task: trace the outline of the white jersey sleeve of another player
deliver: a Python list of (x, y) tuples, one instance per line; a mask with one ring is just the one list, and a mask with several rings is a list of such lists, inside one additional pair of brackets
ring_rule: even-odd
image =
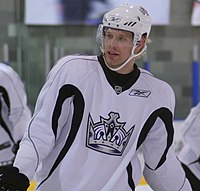
[(179, 160), (187, 166), (199, 180), (200, 178), (200, 165), (198, 161), (199, 160), (200, 152), (200, 146), (199, 148), (200, 142), (200, 117), (200, 104), (199, 102), (196, 106), (191, 109), (189, 114), (186, 118), (181, 127), (182, 133), (184, 140), (184, 145), (179, 154), (178, 155)]
[(193, 151), (197, 156), (200, 156), (200, 146), (199, 148), (200, 142), (200, 126), (199, 128), (200, 122), (200, 103), (199, 103), (194, 107), (192, 108), (189, 114), (183, 123), (182, 130), (183, 136), (185, 141), (189, 144)]
[(24, 86), (18, 74), (9, 66), (5, 64), (1, 63), (0, 64), (0, 86), (5, 89), (6, 93), (7, 92), (10, 103), (10, 115), (9, 117), (12, 123), (14, 128), (13, 137), (15, 141), (21, 140), (23, 136), (26, 129), (31, 118), (31, 112), (28, 106), (27, 105), (27, 96), (25, 92)]

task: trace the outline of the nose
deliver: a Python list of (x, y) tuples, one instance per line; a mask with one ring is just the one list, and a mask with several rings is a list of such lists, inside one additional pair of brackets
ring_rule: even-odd
[(117, 47), (118, 46), (118, 42), (116, 38), (113, 38), (109, 40), (109, 46), (112, 47)]

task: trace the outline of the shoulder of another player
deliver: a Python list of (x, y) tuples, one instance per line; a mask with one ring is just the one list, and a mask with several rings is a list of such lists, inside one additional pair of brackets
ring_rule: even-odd
[(19, 76), (15, 70), (10, 66), (6, 64), (2, 63), (0, 63), (0, 76), (1, 80), (4, 79), (11, 81), (19, 80), (16, 78), (19, 78)]

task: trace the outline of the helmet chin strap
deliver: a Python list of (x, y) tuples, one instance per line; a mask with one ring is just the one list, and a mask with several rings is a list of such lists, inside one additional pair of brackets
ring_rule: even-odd
[(104, 49), (101, 48), (101, 50), (103, 54), (104, 61), (106, 65), (110, 70), (114, 71), (118, 71), (124, 67), (130, 60), (139, 56), (146, 50), (146, 44), (141, 51), (139, 53), (135, 54), (134, 53), (135, 47), (133, 47), (132, 52), (132, 53), (127, 60), (118, 67), (117, 68), (113, 68), (109, 66), (105, 58), (104, 53)]

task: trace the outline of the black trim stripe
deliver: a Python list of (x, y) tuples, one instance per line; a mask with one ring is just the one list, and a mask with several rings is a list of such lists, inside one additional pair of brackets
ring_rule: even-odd
[(135, 191), (135, 186), (132, 176), (132, 171), (133, 171), (131, 162), (130, 162), (127, 167), (126, 170), (127, 168), (128, 179), (128, 183), (132, 191)]
[(62, 110), (62, 106), (65, 100), (70, 97), (74, 96), (73, 102), (74, 108), (74, 112), (72, 120), (72, 123), (68, 137), (64, 146), (57, 158), (48, 175), (38, 186), (39, 187), (49, 178), (58, 166), (65, 156), (70, 148), (74, 141), (80, 126), (82, 120), (84, 108), (85, 105), (83, 97), (81, 93), (75, 86), (71, 85), (65, 85), (60, 89), (59, 94), (56, 103), (56, 105), (53, 113), (52, 122), (52, 128), (56, 138), (58, 126), (58, 120), (61, 114)]
[[(160, 159), (160, 160), (155, 169), (153, 169), (151, 170), (155, 170), (158, 168), (165, 162), (167, 153), (169, 149), (173, 142), (174, 131), (173, 124), (173, 118), (172, 113), (169, 109), (162, 107), (164, 108), (160, 108), (154, 111), (147, 120), (140, 134), (137, 145), (137, 149), (139, 148), (146, 138), (149, 132), (153, 126), (158, 117), (159, 118), (164, 122), (167, 133), (167, 142), (166, 147)], [(148, 168), (152, 169), (151, 168), (147, 166)]]
[(10, 114), (10, 101), (7, 90), (2, 86), (0, 86), (0, 92), (1, 92), (5, 102), (8, 107), (9, 111)]
[[(2, 96), (8, 108), (8, 114), (10, 114), (10, 101), (7, 90), (2, 86), (0, 86), (0, 93), (2, 93)], [(0, 124), (2, 127), (6, 132), (10, 138), (13, 143), (15, 143), (14, 139), (11, 132), (10, 131), (8, 127), (1, 114), (1, 111), (0, 114)], [(0, 110), (2, 110), (2, 105), (0, 100)]]

